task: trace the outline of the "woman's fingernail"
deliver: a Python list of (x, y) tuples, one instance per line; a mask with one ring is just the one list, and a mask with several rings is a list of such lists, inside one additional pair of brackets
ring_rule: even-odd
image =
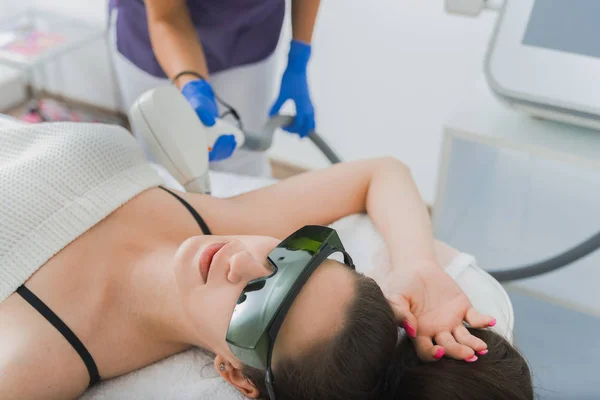
[(441, 359), (444, 355), (445, 353), (445, 349), (443, 348), (438, 348), (438, 349), (433, 357), (437, 360)]
[(403, 326), (405, 330), (409, 336), (415, 338), (416, 336), (416, 331), (407, 321), (403, 321)]
[(489, 324), (490, 328), (491, 327), (495, 326), (497, 321), (495, 320), (497, 319), (493, 319)]
[(481, 351), (477, 351), (477, 354), (482, 355), (484, 355), (488, 353), (488, 349), (485, 349)]
[(473, 362), (477, 361), (478, 359), (479, 358), (475, 355), (474, 354), (471, 358), (465, 359), (465, 361), (470, 363)]

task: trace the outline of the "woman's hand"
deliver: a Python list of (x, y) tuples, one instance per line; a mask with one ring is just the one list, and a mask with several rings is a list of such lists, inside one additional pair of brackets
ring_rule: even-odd
[(469, 333), (463, 322), (466, 321), (471, 327), (483, 328), (495, 325), (495, 318), (484, 315), (475, 310), (467, 296), (452, 278), (439, 266), (429, 263), (425, 264), (404, 269), (389, 269), (382, 281), (384, 285), (382, 289), (392, 307), (397, 318), (413, 341), (419, 356), (423, 361), (432, 361), (440, 358), (444, 355), (469, 362), (477, 361), (477, 354), (482, 355), (486, 353), (487, 346), (483, 341)]

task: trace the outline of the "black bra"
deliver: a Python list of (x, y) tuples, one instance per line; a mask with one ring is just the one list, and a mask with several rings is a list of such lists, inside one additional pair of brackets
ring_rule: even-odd
[[(17, 289), (17, 293), (42, 315), (46, 320), (56, 328), (71, 345), (79, 355), (87, 368), (90, 378), (89, 386), (93, 385), (101, 380), (97, 366), (92, 356), (81, 341), (77, 337), (73, 332), (62, 320), (33, 293), (23, 285)], [(192, 215), (205, 235), (212, 234), (205, 222), (193, 207), (178, 195), (163, 187), (160, 188), (164, 190), (172, 195), (181, 202)]]

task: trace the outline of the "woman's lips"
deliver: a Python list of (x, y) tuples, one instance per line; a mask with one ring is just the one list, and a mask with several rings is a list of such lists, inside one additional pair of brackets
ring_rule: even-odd
[(225, 243), (214, 243), (209, 245), (203, 250), (199, 260), (199, 264), (200, 272), (205, 282), (207, 282), (209, 270), (210, 270), (212, 262), (214, 256), (221, 248), (225, 246)]

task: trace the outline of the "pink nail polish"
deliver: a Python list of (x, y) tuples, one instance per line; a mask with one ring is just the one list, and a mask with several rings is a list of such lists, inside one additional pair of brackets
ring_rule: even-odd
[(484, 355), (488, 353), (488, 349), (485, 349), (481, 351), (477, 351), (477, 354), (482, 355)]
[(416, 337), (416, 331), (407, 321), (403, 321), (403, 326), (405, 330), (410, 337)]
[(444, 355), (445, 353), (445, 349), (443, 348), (438, 348), (438, 349), (433, 357), (437, 360), (441, 359)]
[(465, 359), (465, 361), (470, 363), (474, 362), (478, 360), (478, 357), (475, 355), (474, 354), (471, 358)]
[(490, 328), (491, 327), (495, 326), (497, 321), (495, 320), (497, 319), (493, 319), (489, 324)]

